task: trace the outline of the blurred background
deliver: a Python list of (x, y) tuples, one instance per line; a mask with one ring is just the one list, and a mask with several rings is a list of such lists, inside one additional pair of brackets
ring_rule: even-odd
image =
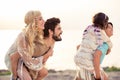
[(52, 17), (56, 17), (60, 18), (61, 22), (61, 26), (63, 30), (62, 39), (62, 41), (61, 42), (57, 42), (55, 45), (53, 56), (48, 60), (46, 67), (49, 69), (61, 70), (72, 69), (76, 69), (76, 67), (74, 63), (74, 59), (73, 58), (76, 53), (76, 46), (81, 43), (82, 34), (84, 29), (89, 25), (92, 24), (92, 19), (93, 15), (99, 12), (103, 12), (109, 16), (109, 21), (113, 23), (114, 27), (114, 34), (111, 38), (111, 39), (113, 43), (113, 47), (111, 53), (105, 57), (105, 58), (102, 65), (104, 67), (109, 66), (113, 66), (120, 67), (120, 61), (119, 63), (120, 57), (120, 51), (119, 47), (120, 41), (120, 16), (120, 4), (119, 6), (120, 0), (74, 0), (0, 0), (0, 61), (1, 59), (0, 65), (0, 69), (6, 69), (6, 67), (4, 63), (4, 57), (8, 49), (14, 41), (17, 36), (21, 31), (24, 27), (25, 25), (24, 21), (24, 17), (27, 11), (32, 10), (40, 10), (44, 19), (45, 20)]

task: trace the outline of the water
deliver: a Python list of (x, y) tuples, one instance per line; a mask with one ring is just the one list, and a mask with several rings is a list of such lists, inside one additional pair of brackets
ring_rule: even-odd
[[(54, 52), (52, 58), (51, 56), (47, 62), (46, 67), (49, 69), (63, 70), (68, 69), (75, 69), (76, 67), (74, 63), (73, 58), (76, 52), (76, 45), (80, 44), (81, 41), (82, 31), (78, 30), (64, 30), (63, 35), (62, 33), (62, 38), (63, 40), (59, 42), (56, 42), (54, 49)], [(10, 46), (14, 41), (18, 34), (19, 34), (20, 30), (0, 30), (0, 38), (1, 36), (0, 43), (0, 61), (1, 59), (0, 65), (0, 69), (6, 69), (6, 67), (4, 63), (4, 57), (7, 51)], [(116, 66), (120, 67), (120, 62), (119, 64), (120, 56), (119, 52), (120, 52), (119, 46), (120, 42), (118, 36), (118, 35), (117, 31), (111, 39), (113, 43), (113, 47), (111, 53), (105, 57), (104, 61), (103, 62), (102, 66)]]

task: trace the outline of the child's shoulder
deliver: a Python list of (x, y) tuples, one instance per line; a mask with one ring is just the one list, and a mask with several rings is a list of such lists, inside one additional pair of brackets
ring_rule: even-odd
[(87, 25), (86, 31), (91, 32), (96, 32), (94, 33), (98, 32), (101, 32), (101, 30), (97, 27), (93, 25), (89, 25), (88, 27)]

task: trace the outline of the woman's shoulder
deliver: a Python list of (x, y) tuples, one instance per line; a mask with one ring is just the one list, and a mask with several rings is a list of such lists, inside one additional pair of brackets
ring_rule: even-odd
[(17, 37), (16, 41), (25, 40), (25, 33), (24, 32), (20, 32)]
[(90, 32), (98, 32), (96, 33), (101, 32), (101, 29), (93, 25), (88, 25), (86, 29), (84, 29)]
[(18, 37), (22, 37), (26, 35), (25, 34), (22, 30), (18, 35)]

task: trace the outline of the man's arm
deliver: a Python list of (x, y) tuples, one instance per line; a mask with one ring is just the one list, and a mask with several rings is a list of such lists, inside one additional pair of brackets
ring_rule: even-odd
[(98, 79), (100, 78), (100, 58), (102, 54), (103, 53), (99, 50), (96, 50), (94, 54), (93, 60), (94, 68), (96, 76), (95, 78)]

